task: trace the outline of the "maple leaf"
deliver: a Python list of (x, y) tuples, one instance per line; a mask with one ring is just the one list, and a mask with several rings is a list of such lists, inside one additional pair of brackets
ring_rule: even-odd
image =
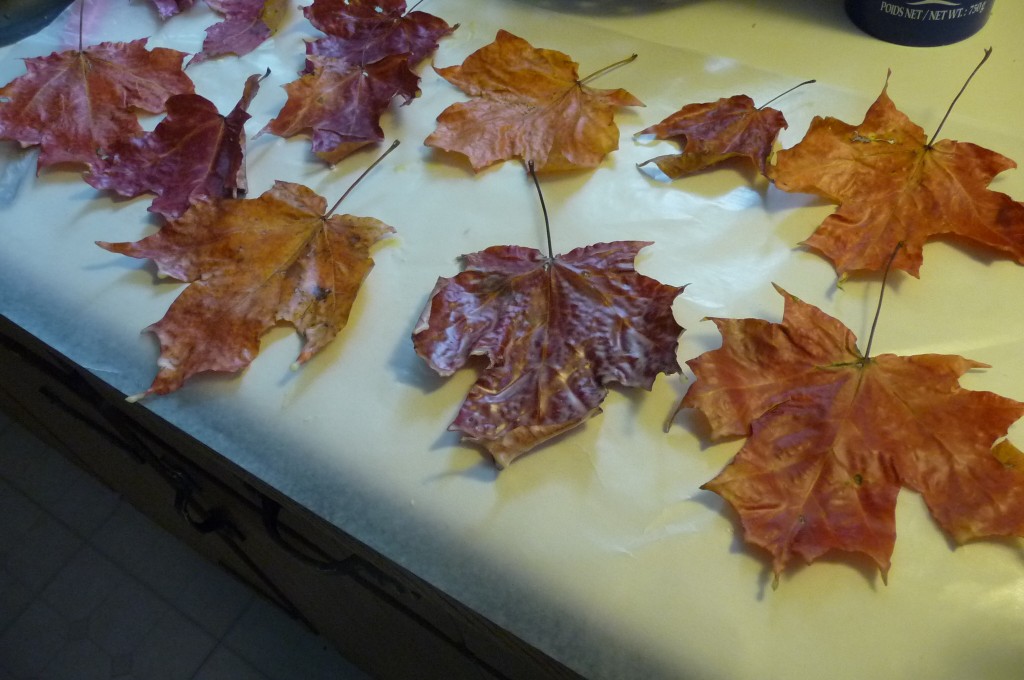
[(826, 219), (804, 243), (830, 259), (841, 276), (856, 271), (880, 271), (898, 242), (906, 243), (892, 265), (918, 277), (924, 242), (933, 235), (952, 234), (1003, 252), (1024, 264), (1024, 206), (1006, 195), (986, 188), (995, 176), (1017, 164), (1002, 155), (973, 144), (949, 140), (927, 143), (923, 129), (898, 110), (887, 94), (887, 83), (860, 125), (851, 125), (834, 118), (815, 117), (804, 139), (791, 149), (779, 151), (768, 175), (783, 191), (813, 193), (840, 205), (838, 210)]
[(657, 374), (679, 372), (675, 351), (682, 328), (674, 320), (670, 306), (682, 288), (665, 285), (634, 271), (633, 260), (646, 242), (599, 243), (550, 259), (535, 249), (500, 245), (464, 257), (465, 270), (451, 279), (440, 278), (412, 335), (417, 353), (438, 373), (449, 376), (473, 355), (486, 355), (489, 365), (473, 386), (450, 428), (483, 445), (501, 468), (539, 444), (578, 425), (599, 411), (610, 382), (649, 390)]
[(229, 54), (240, 56), (247, 54), (257, 48), (275, 32), (281, 23), (288, 7), (288, 0), (206, 0), (208, 7), (225, 16), (224, 20), (207, 28), (202, 50), (191, 58), (190, 63), (199, 63), (208, 59)]
[(756, 108), (751, 98), (745, 95), (736, 95), (713, 102), (688, 104), (662, 121), (639, 132), (637, 136), (652, 135), (657, 139), (677, 141), (682, 148), (682, 153), (657, 157), (641, 164), (653, 163), (672, 180), (701, 171), (731, 158), (747, 157), (763, 175), (767, 173), (767, 161), (779, 132), (788, 126), (782, 112), (772, 108)]
[(375, 218), (325, 214), (326, 201), (304, 186), (280, 181), (256, 199), (227, 199), (196, 203), (178, 220), (171, 222), (152, 235), (136, 243), (97, 243), (109, 251), (155, 261), (161, 274), (191, 283), (173, 303), (164, 317), (146, 330), (156, 334), (161, 346), (158, 374), (145, 394), (164, 394), (177, 389), (190, 377), (204, 371), (236, 372), (246, 367), (258, 353), (260, 335), (281, 321), (294, 325), (305, 341), (296, 362), (302, 364), (329, 343), (346, 324), (356, 293), (373, 265), (368, 248), (394, 230)]
[[(1024, 470), (1011, 469), (993, 454), (992, 446), (1024, 412), (1024, 404), (992, 393), (962, 389), (957, 379), (969, 370), (987, 366), (958, 356), (932, 354), (908, 356), (885, 354), (868, 358), (859, 353), (853, 333), (833, 317), (777, 288), (786, 301), (782, 323), (753, 319), (712, 319), (723, 336), (723, 346), (687, 362), (697, 377), (680, 406), (698, 408), (710, 422), (713, 437), (749, 436), (743, 448), (720, 474), (702, 487), (721, 495), (739, 514), (747, 541), (770, 551), (777, 578), (795, 554), (810, 562), (832, 549), (868, 554), (886, 575), (895, 541), (894, 505), (901, 485), (921, 493), (934, 519), (958, 542), (989, 536), (1024, 536)], [(1009, 460), (1008, 444), (997, 450)]]
[(327, 58), (309, 57), (315, 70), (284, 86), (289, 97), (279, 114), (263, 129), (281, 137), (290, 137), (308, 130), (313, 130), (312, 149), (324, 162), (336, 163), (363, 146), (382, 140), (384, 135), (379, 122), (381, 116), (395, 96), (402, 96), (405, 105), (412, 101), (418, 92), (419, 78), (408, 68), (408, 55), (393, 55), (367, 65), (352, 65)]
[(162, 19), (166, 19), (178, 14), (189, 9), (195, 4), (195, 0), (151, 0)]
[(245, 136), (244, 125), (249, 118), (247, 108), (258, 91), (261, 75), (252, 75), (247, 80), (240, 100), (228, 116), (222, 116), (212, 102), (197, 94), (174, 95), (166, 101), (167, 115), (153, 131), (116, 143), (84, 179), (95, 188), (113, 190), (125, 197), (135, 197), (149, 191), (158, 195), (149, 209), (171, 219), (181, 216), (197, 198), (239, 197), (247, 191), (244, 157)]
[(41, 146), (38, 167), (66, 162), (95, 163), (99, 153), (113, 145), (115, 141), (142, 131), (133, 108), (155, 113), (162, 111), (167, 98), (173, 95), (194, 92), (193, 83), (181, 69), (184, 53), (166, 48), (145, 49), (146, 38), (126, 43), (103, 43), (80, 50), (71, 50), (25, 60), (27, 72), (0, 89), (0, 138), (19, 141), (23, 147), (37, 145)]
[(619, 131), (614, 122), (615, 108), (644, 105), (624, 89), (604, 90), (591, 88), (578, 78), (577, 63), (561, 52), (533, 47), (525, 40), (501, 29), (493, 42), (468, 56), (461, 65), (435, 69), (437, 73), (475, 99), (450, 106), (439, 115), (437, 128), (424, 142), (429, 146), (466, 155), (476, 172), (498, 161), (519, 157), (534, 164), (539, 172), (596, 167), (607, 154), (618, 148)]
[(339, 59), (349, 64), (368, 64), (392, 55), (409, 54), (409, 64), (415, 65), (437, 49), (439, 40), (457, 29), (436, 16), (420, 11), (406, 12), (405, 0), (314, 0), (313, 4), (303, 8), (306, 19), (328, 36), (307, 43), (307, 54)]

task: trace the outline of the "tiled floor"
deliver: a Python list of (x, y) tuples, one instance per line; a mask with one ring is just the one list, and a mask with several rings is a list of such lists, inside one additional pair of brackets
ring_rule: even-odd
[(0, 680), (347, 680), (367, 677), (312, 633), (141, 515), (124, 501), (0, 412)]

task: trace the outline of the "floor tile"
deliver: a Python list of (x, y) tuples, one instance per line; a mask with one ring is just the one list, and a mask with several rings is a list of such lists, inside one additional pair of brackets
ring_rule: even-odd
[(0, 475), (83, 537), (88, 537), (105, 521), (118, 502), (118, 495), (55, 450), (35, 437), (20, 425), (12, 425), (0, 434)]
[(255, 596), (248, 587), (220, 568), (210, 562), (126, 503), (122, 503), (103, 526), (93, 535), (93, 544), (105, 555), (120, 565), (186, 615), (196, 621), (209, 633), (219, 639), (239, 617)]
[(364, 680), (368, 677), (340, 656), (331, 646), (161, 528), (0, 412), (0, 680), (320, 680)]
[(52, 660), (68, 642), (67, 623), (63, 617), (44, 602), (34, 602), (0, 637), (0, 655), (5, 671), (15, 678), (33, 678), (41, 675)]
[(0, 478), (0, 515), (5, 519), (0, 524), (0, 552), (5, 553), (22, 543), (22, 537), (44, 512), (40, 507), (27, 496), (5, 481)]
[(71, 640), (56, 652), (38, 676), (40, 680), (111, 680), (111, 670), (110, 657), (99, 646), (89, 639)]
[(217, 641), (195, 623), (174, 610), (168, 610), (145, 637), (133, 653), (132, 676), (149, 680), (180, 680), (192, 677), (211, 653)]
[(107, 600), (118, 587), (129, 581), (130, 577), (122, 570), (90, 547), (86, 546), (76, 554), (48, 585), (42, 593), (42, 598), (66, 618), (71, 621), (89, 618)]
[[(48, 514), (34, 507), (26, 499), (19, 500), (13, 493), (5, 493), (0, 501), (7, 508), (12, 509), (14, 516), (5, 518), (2, 543), (0, 541), (0, 562), (8, 573), (19, 579), (36, 592), (43, 588), (83, 545), (82, 539), (73, 534), (68, 528)], [(6, 527), (8, 518), (12, 523)]]
[(90, 637), (111, 655), (135, 654), (138, 649), (171, 610), (169, 606), (155, 595), (133, 579), (126, 579), (118, 584), (90, 615)]
[(323, 639), (313, 635), (300, 623), (290, 618), (275, 606), (261, 598), (257, 598), (224, 639), (223, 643), (247, 662), (273, 680), (368, 680), (368, 676), (340, 655)]
[(268, 680), (266, 676), (256, 670), (235, 653), (223, 646), (219, 645), (191, 680)]
[[(33, 601), (36, 594), (33, 589), (20, 578), (9, 572), (4, 566), (0, 564), (0, 635), (28, 608)], [(0, 671), (2, 671), (2, 664), (0, 664)]]

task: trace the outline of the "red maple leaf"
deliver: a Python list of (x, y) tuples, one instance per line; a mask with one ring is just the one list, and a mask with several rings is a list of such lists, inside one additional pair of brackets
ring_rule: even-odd
[(739, 514), (747, 541), (771, 552), (776, 578), (796, 554), (809, 562), (831, 550), (866, 553), (887, 573), (895, 540), (894, 504), (901, 485), (921, 493), (936, 522), (958, 542), (990, 536), (1024, 536), (1024, 472), (1009, 465), (1011, 444), (1001, 445), (997, 459), (992, 446), (1024, 412), (1024, 404), (989, 392), (964, 390), (957, 381), (963, 373), (986, 365), (953, 355), (862, 356), (852, 332), (837, 320), (779, 289), (786, 302), (781, 324), (755, 319), (712, 319), (722, 333), (723, 346), (687, 362), (697, 376), (681, 405), (699, 409), (708, 419), (714, 437), (749, 436), (741, 451), (717, 477), (703, 486), (726, 499)]
[(189, 9), (194, 5), (196, 0), (150, 0), (156, 8), (161, 18), (166, 19), (178, 14)]
[(578, 425), (599, 411), (610, 382), (649, 389), (658, 373), (678, 373), (676, 348), (682, 328), (675, 321), (670, 307), (682, 288), (665, 285), (635, 272), (632, 261), (646, 242), (618, 242), (593, 245), (550, 259), (535, 249), (500, 245), (465, 257), (465, 270), (451, 279), (440, 278), (413, 334), (415, 350), (438, 374), (450, 375), (474, 355), (486, 356), (489, 364), (470, 391), (455, 421), (449, 428), (484, 446), (500, 468), (539, 444)]
[(253, 75), (247, 79), (241, 99), (230, 114), (222, 116), (212, 102), (196, 94), (175, 95), (167, 100), (167, 115), (151, 132), (116, 143), (84, 179), (95, 188), (113, 190), (125, 197), (135, 197), (147, 192), (158, 194), (149, 209), (171, 219), (181, 216), (195, 200), (243, 196), (247, 190), (244, 156), (245, 139), (244, 124), (250, 117), (246, 110), (258, 90), (261, 76)]
[(652, 135), (656, 138), (676, 141), (683, 148), (680, 154), (660, 156), (640, 164), (654, 163), (670, 178), (674, 179), (698, 172), (731, 158), (747, 157), (763, 175), (767, 173), (767, 162), (779, 132), (788, 126), (783, 114), (776, 109), (755, 107), (752, 99), (745, 95), (736, 95), (713, 102), (688, 104), (662, 121), (639, 132), (637, 136)]
[(239, 56), (247, 54), (255, 49), (270, 37), (279, 26), (288, 8), (288, 0), (206, 0), (206, 4), (212, 9), (224, 16), (224, 20), (207, 28), (202, 50), (191, 59), (189, 63), (198, 63), (208, 59), (229, 54)]
[(783, 191), (813, 193), (840, 205), (837, 211), (826, 219), (804, 243), (829, 258), (841, 276), (856, 271), (881, 271), (898, 243), (904, 243), (892, 266), (918, 276), (924, 242), (933, 235), (952, 234), (1007, 254), (1024, 264), (1024, 205), (986, 187), (998, 173), (1017, 166), (1012, 160), (974, 144), (947, 140), (929, 143), (922, 128), (897, 109), (884, 88), (859, 125), (851, 125), (834, 118), (814, 118), (804, 139), (791, 149), (779, 151), (768, 175)]
[(307, 54), (339, 59), (351, 64), (368, 64), (392, 55), (409, 54), (409, 64), (415, 65), (437, 49), (439, 40), (457, 29), (436, 16), (420, 11), (406, 12), (405, 0), (314, 0), (313, 4), (303, 8), (305, 16), (315, 27), (328, 35), (323, 38), (307, 43)]
[(193, 83), (181, 69), (184, 53), (165, 48), (145, 49), (146, 39), (125, 43), (103, 43), (80, 50), (72, 50), (25, 60), (27, 72), (0, 89), (0, 138), (19, 141), (22, 146), (40, 145), (41, 150), (38, 162), (39, 167), (65, 162), (77, 162), (92, 166), (103, 151), (112, 147), (116, 141), (141, 131), (134, 108), (153, 113), (162, 111), (167, 98), (173, 95), (193, 92)]
[(363, 146), (382, 140), (384, 136), (379, 120), (395, 96), (401, 96), (407, 105), (418, 93), (419, 78), (408, 68), (408, 55), (393, 55), (367, 65), (353, 65), (328, 58), (310, 57), (315, 70), (284, 86), (289, 96), (282, 110), (263, 129), (281, 137), (290, 137), (308, 130), (313, 131), (312, 150), (327, 163), (336, 163)]
[(166, 225), (156, 233), (136, 243), (98, 243), (102, 248), (134, 257), (153, 259), (161, 274), (190, 282), (162, 319), (147, 329), (158, 337), (161, 347), (158, 374), (145, 394), (162, 394), (178, 389), (189, 377), (204, 371), (236, 372), (248, 366), (258, 353), (260, 335), (281, 321), (294, 325), (305, 341), (296, 363), (304, 363), (329, 343), (346, 324), (355, 296), (373, 265), (368, 249), (394, 229), (374, 218), (325, 214), (326, 201), (304, 186), (278, 181), (272, 189), (255, 199), (225, 199), (194, 204), (181, 218)]
[(614, 122), (614, 112), (618, 107), (644, 105), (624, 89), (606, 90), (590, 88), (579, 79), (576, 63), (563, 53), (533, 47), (525, 40), (503, 30), (498, 32), (495, 41), (468, 56), (462, 65), (436, 69), (437, 73), (472, 97), (469, 102), (453, 104), (440, 114), (436, 130), (425, 140), (426, 145), (464, 154), (476, 172), (496, 162), (517, 157), (534, 164), (539, 172), (596, 167), (608, 153), (618, 148), (619, 131)]

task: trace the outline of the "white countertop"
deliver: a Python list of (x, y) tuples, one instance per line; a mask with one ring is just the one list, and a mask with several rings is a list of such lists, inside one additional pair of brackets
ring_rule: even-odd
[[(613, 389), (600, 416), (498, 473), (477, 450), (446, 431), (475, 375), (469, 368), (446, 380), (434, 375), (414, 353), (409, 335), (437, 277), (458, 273), (457, 255), (500, 244), (543, 247), (543, 227), (535, 196), (518, 163), (502, 164), (477, 175), (421, 145), (442, 108), (464, 96), (423, 66), (420, 99), (384, 117), (386, 137), (404, 142), (346, 201), (342, 211), (379, 218), (397, 229), (397, 237), (381, 245), (348, 325), (333, 344), (296, 373), (289, 370), (300, 343), (289, 328), (267, 334), (260, 356), (241, 377), (194, 378), (181, 392), (141, 402), (282, 492), (579, 672), (592, 678), (1017, 678), (1024, 667), (1024, 544), (1020, 541), (983, 542), (952, 549), (913, 492), (901, 492), (897, 513), (898, 538), (888, 585), (862, 563), (831, 559), (788, 571), (774, 592), (765, 555), (744, 546), (733, 518), (716, 496), (698, 489), (727, 463), (743, 442), (710, 444), (693, 414), (681, 414), (667, 435), (661, 427), (686, 389), (688, 376), (660, 376), (652, 392)], [(638, 61), (604, 76), (595, 86), (627, 88), (648, 106), (620, 113), (621, 145), (598, 169), (543, 181), (557, 252), (606, 240), (652, 240), (637, 269), (670, 285), (690, 284), (673, 308), (682, 326), (681, 362), (720, 344), (709, 316), (780, 318), (782, 305), (772, 281), (845, 322), (863, 341), (873, 314), (879, 279), (856, 279), (838, 291), (828, 262), (797, 246), (833, 208), (808, 196), (785, 194), (732, 168), (662, 185), (637, 171), (634, 164), (676, 148), (668, 143), (638, 144), (631, 135), (686, 104), (745, 92), (760, 103), (808, 77), (819, 80), (775, 103), (790, 121), (779, 142), (792, 147), (817, 113), (859, 123), (892, 68), (888, 94), (910, 117), (931, 132), (986, 46), (995, 50), (946, 124), (941, 136), (975, 142), (1023, 162), (1024, 3), (999, 0), (984, 31), (956, 46), (903, 48), (861, 35), (844, 16), (841, 0), (578, 1), (430, 0), (420, 8), (462, 25), (434, 55), (438, 66), (454, 65), (505, 28), (536, 45), (570, 53), (584, 75), (636, 51)], [(156, 341), (139, 331), (162, 316), (183, 285), (154, 280), (150, 265), (101, 250), (92, 242), (135, 240), (155, 229), (146, 198), (120, 202), (87, 186), (74, 171), (34, 172), (35, 155), (0, 142), (0, 312), (128, 395), (145, 390), (155, 373)], [(1024, 269), (975, 247), (941, 240), (926, 245), (920, 279), (893, 274), (874, 345), (876, 352), (961, 354), (994, 367), (965, 375), (962, 384), (1024, 401)], [(198, 91), (226, 111), (236, 102), (245, 76), (273, 69), (251, 107), (250, 136), (278, 112), (303, 57), (301, 40), (318, 35), (296, 10), (288, 26), (255, 53), (189, 67)], [(311, 157), (307, 140), (263, 136), (249, 143), (249, 196), (257, 196), (278, 179), (306, 184), (332, 202), (377, 154), (371, 149), (329, 169)], [(153, 36), (149, 44), (196, 52), (212, 15), (201, 7), (162, 26), (140, 1), (88, 35), (93, 41)], [(0, 83), (24, 72), (19, 58), (59, 49), (61, 19), (46, 31), (0, 51)], [(1024, 200), (1024, 171), (998, 177), (992, 187)], [(625, 7), (622, 14), (586, 13), (587, 7)], [(1010, 434), (1024, 445), (1024, 424)]]

